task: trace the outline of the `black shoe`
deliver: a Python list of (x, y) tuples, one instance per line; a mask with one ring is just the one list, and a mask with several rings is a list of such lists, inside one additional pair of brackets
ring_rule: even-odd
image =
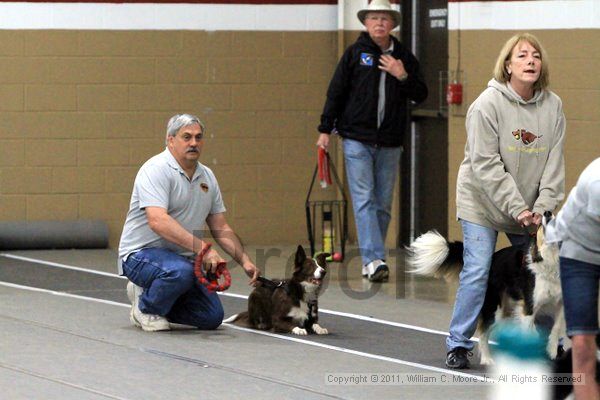
[(446, 367), (453, 369), (464, 369), (469, 368), (469, 362), (468, 357), (472, 356), (472, 352), (465, 348), (461, 347), (458, 347), (453, 349), (447, 353), (446, 362)]
[(368, 277), (369, 281), (374, 282), (381, 282), (388, 281), (389, 277), (389, 270), (388, 266), (384, 263), (379, 265), (376, 269), (373, 274)]

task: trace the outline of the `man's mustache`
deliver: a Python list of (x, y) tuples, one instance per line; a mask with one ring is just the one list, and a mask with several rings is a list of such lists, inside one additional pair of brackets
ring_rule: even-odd
[(197, 153), (200, 151), (196, 148), (191, 148), (187, 150), (186, 153)]

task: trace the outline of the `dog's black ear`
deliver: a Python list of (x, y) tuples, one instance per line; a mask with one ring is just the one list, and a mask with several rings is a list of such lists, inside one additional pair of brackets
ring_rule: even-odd
[(299, 245), (296, 252), (295, 257), (295, 266), (299, 266), (302, 265), (307, 258), (306, 254), (302, 246), (300, 245)]
[(548, 222), (553, 219), (553, 213), (550, 211), (545, 211), (543, 214), (545, 220)]

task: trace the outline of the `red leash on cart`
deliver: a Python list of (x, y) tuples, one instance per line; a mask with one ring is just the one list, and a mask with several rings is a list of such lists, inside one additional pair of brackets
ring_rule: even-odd
[[(194, 272), (200, 284), (206, 287), (209, 292), (221, 292), (227, 290), (231, 284), (231, 277), (230, 273), (226, 267), (226, 262), (220, 262), (217, 266), (216, 273), (211, 273), (209, 272), (205, 274), (202, 267), (205, 254), (209, 251), (212, 245), (209, 242), (196, 257), (194, 267)], [(219, 280), (222, 276), (225, 280), (220, 285)]]
[(332, 184), (332, 181), (330, 171), (329, 158), (326, 150), (319, 146), (318, 151), (318, 172), (320, 184), (322, 188), (326, 188), (327, 186)]

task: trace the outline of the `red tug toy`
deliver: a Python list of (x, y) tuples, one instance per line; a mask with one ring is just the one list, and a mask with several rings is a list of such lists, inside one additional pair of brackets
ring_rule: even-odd
[[(212, 244), (208, 244), (196, 257), (194, 267), (194, 272), (200, 284), (206, 287), (209, 292), (221, 292), (227, 290), (231, 284), (231, 277), (230, 273), (226, 267), (226, 262), (221, 262), (217, 265), (217, 269), (215, 273), (205, 273), (202, 267), (204, 255), (210, 250)], [(219, 284), (219, 280), (222, 276), (224, 279), (223, 283)]]

